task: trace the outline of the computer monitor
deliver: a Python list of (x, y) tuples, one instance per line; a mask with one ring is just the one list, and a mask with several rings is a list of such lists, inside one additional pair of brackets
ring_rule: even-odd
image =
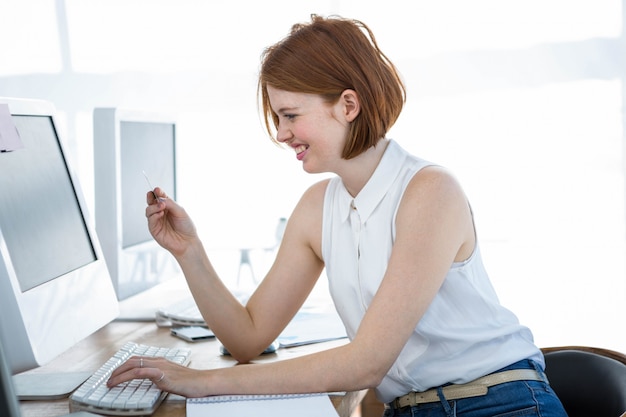
[(6, 133), (14, 132), (13, 142), (19, 141), (19, 146), (0, 148), (0, 205), (0, 338), (3, 342), (11, 371), (15, 374), (44, 364), (114, 319), (118, 314), (118, 304), (97, 236), (89, 219), (83, 195), (55, 123), (54, 106), (46, 101), (0, 98), (0, 144), (7, 141)]
[(130, 110), (117, 108), (96, 108), (93, 115), (94, 139), (95, 218), (97, 231), (118, 298), (122, 300), (146, 290), (180, 273), (179, 268), (171, 254), (157, 244), (150, 234), (145, 216), (146, 194), (153, 186), (159, 186), (172, 198), (176, 199), (176, 143), (177, 139), (176, 118), (166, 113)]

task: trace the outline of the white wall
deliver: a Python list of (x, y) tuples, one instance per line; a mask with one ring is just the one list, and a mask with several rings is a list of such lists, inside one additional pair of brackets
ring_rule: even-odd
[[(235, 248), (271, 245), (277, 218), (288, 215), (304, 188), (321, 177), (305, 175), (291, 153), (275, 147), (265, 136), (256, 109), (256, 74), (261, 50), (284, 36), (293, 22), (306, 21), (310, 13), (343, 15), (364, 20), (373, 29), (382, 48), (399, 67), (409, 88), (406, 110), (390, 135), (414, 153), (450, 167), (463, 183), (473, 206), (485, 260), (502, 299), (534, 330), (538, 345), (586, 344), (626, 351), (623, 307), (626, 303), (624, 176), (624, 77), (626, 73), (623, 0), (508, 0), (389, 2), (334, 0), (323, 1), (211, 2), (199, 0), (30, 0), (4, 2), (0, 6), (0, 96), (19, 96), (49, 99), (57, 104), (89, 200), (93, 198), (91, 110), (98, 105), (178, 112), (181, 121), (179, 201), (192, 213), (207, 245), (218, 254), (217, 264), (228, 278), (235, 276), (238, 259)], [(267, 267), (267, 260), (258, 260), (258, 275)]]

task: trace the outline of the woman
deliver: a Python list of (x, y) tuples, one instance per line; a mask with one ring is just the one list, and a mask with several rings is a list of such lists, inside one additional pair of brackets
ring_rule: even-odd
[(205, 320), (231, 354), (245, 364), (275, 340), (306, 299), (325, 267), (331, 294), (349, 335), (349, 344), (312, 355), (274, 363), (246, 365), (216, 370), (192, 370), (158, 359), (129, 360), (114, 373), (109, 382), (111, 386), (133, 378), (152, 378), (162, 389), (190, 397), (219, 394), (333, 392), (375, 388), (378, 398), (387, 405), (384, 415), (444, 415), (471, 416), (518, 415), (565, 416), (565, 412), (543, 375), (544, 358), (533, 342), (531, 333), (512, 313), (500, 305), (481, 261), (470, 205), (457, 181), (444, 169), (410, 155), (385, 135), (400, 114), (405, 98), (405, 88), (392, 62), (380, 51), (369, 28), (360, 21), (312, 16), (312, 23), (295, 25), (290, 35), (264, 52), (259, 81), (259, 93), (267, 129), (276, 141), (293, 149), (305, 172), (333, 172), (337, 177), (314, 184), (305, 192), (290, 217), (274, 264), (244, 307), (232, 296), (214, 271), (188, 214), (159, 188), (147, 195), (149, 227), (154, 238), (177, 258)]

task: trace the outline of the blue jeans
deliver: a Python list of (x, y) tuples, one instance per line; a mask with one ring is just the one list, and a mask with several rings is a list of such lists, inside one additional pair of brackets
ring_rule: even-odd
[[(441, 399), (441, 401), (404, 407), (400, 409), (386, 408), (382, 417), (524, 417), (528, 416), (539, 417), (568, 417), (560, 401), (548, 383), (544, 381), (513, 381), (489, 387), (487, 395), (450, 401)], [(540, 367), (534, 361), (524, 360), (501, 369), (500, 371), (515, 369), (535, 369), (545, 377)], [(443, 394), (439, 391), (440, 399)]]

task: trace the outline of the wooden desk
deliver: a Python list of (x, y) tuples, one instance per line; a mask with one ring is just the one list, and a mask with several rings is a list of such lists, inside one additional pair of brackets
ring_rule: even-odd
[[(152, 322), (122, 322), (114, 321), (81, 342), (46, 365), (28, 372), (32, 374), (56, 372), (94, 372), (126, 342), (131, 341), (142, 344), (169, 347), (187, 347), (192, 349), (190, 367), (198, 369), (216, 369), (236, 365), (236, 361), (219, 353), (219, 342), (212, 340), (195, 343), (188, 343), (178, 338), (171, 336), (169, 328), (161, 328)], [(43, 401), (20, 401), (23, 417), (56, 417), (69, 413), (68, 398), (59, 400)], [(280, 349), (274, 354), (263, 355), (254, 361), (258, 363), (292, 358), (348, 343), (346, 339), (340, 340), (285, 349)], [(153, 417), (185, 417), (185, 399), (175, 395), (169, 395), (156, 411)], [(348, 393), (342, 397), (331, 397), (341, 417), (350, 417), (366, 393), (362, 392)]]

